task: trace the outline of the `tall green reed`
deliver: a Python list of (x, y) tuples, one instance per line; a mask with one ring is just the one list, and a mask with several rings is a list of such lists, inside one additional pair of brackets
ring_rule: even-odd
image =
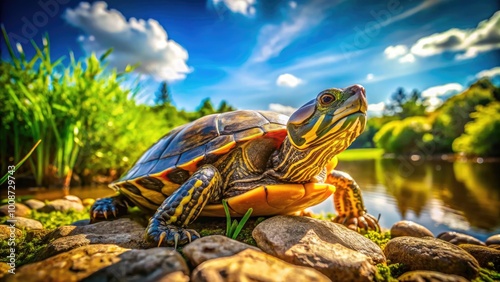
[(0, 158), (3, 172), (10, 163), (19, 160), (22, 152), (37, 140), (42, 140), (40, 147), (29, 160), (30, 168), (37, 185), (69, 187), (73, 171), (79, 159), (81, 148), (91, 148), (100, 142), (99, 138), (92, 139), (93, 135), (113, 118), (117, 116), (110, 107), (123, 108), (124, 105), (130, 105), (130, 90), (120, 88), (123, 75), (132, 71), (134, 67), (128, 67), (124, 73), (118, 73), (114, 70), (105, 72), (106, 66), (103, 62), (110, 55), (111, 49), (98, 59), (94, 53), (82, 62), (76, 60), (70, 52), (70, 63), (67, 67), (62, 64), (64, 56), (54, 61), (50, 58), (50, 43), (48, 35), (43, 36), (41, 48), (33, 40), (31, 43), (35, 51), (33, 57), (28, 59), (20, 44), (16, 44), (17, 56), (3, 26), (2, 31), (10, 58), (10, 62), (2, 61), (0, 67), (2, 71), (0, 82), (5, 85), (0, 90), (0, 113), (2, 117), (0, 133)]

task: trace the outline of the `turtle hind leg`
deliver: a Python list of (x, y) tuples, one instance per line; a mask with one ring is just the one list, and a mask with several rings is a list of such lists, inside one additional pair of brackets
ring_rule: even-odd
[(127, 214), (130, 204), (127, 200), (123, 195), (120, 194), (116, 196), (97, 199), (90, 209), (90, 223), (94, 223), (103, 220), (108, 220), (115, 219), (123, 215)]
[(336, 186), (336, 190), (334, 194), (334, 205), (338, 216), (332, 220), (333, 222), (340, 223), (355, 231), (366, 231), (370, 230), (379, 231), (381, 230), (377, 219), (368, 213), (363, 203), (361, 192), (361, 190), (355, 180), (347, 173), (335, 170), (333, 170), (328, 173), (326, 182), (335, 186)]
[(222, 181), (220, 173), (213, 165), (208, 164), (201, 167), (183, 184), (171, 195), (164, 201), (150, 220), (145, 235), (147, 240), (158, 244), (158, 246), (164, 245), (171, 246), (183, 245), (194, 240), (201, 236), (194, 230), (184, 228), (198, 217), (206, 203), (220, 198), (222, 194)]

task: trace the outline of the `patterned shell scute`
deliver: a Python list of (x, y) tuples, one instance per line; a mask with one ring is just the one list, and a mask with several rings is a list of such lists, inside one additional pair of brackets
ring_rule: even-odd
[(231, 150), (238, 143), (257, 138), (272, 131), (273, 138), (279, 138), (283, 139), (286, 135), (286, 124), (288, 117), (274, 112), (256, 111), (248, 111), (243, 110), (205, 116), (195, 121), (172, 130), (146, 151), (125, 176), (116, 182), (121, 182), (163, 172), (178, 167), (192, 171), (193, 166), (205, 158), (212, 159)]

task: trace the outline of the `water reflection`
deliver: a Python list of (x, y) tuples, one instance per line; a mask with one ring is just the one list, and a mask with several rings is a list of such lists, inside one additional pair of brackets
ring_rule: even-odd
[[(484, 240), (490, 234), (500, 233), (500, 176), (499, 169), (500, 163), (485, 163), (481, 164), (465, 162), (427, 161), (420, 160), (414, 161), (399, 159), (381, 159), (379, 160), (370, 160), (343, 162), (339, 164), (338, 168), (351, 174), (359, 183), (363, 189), (365, 202), (370, 212), (376, 215), (382, 214), (381, 224), (386, 227), (390, 227), (394, 222), (403, 219), (413, 220), (426, 226), (437, 235), (442, 231), (455, 230), (473, 235)], [(322, 208), (330, 210), (328, 205), (323, 205), (314, 209)], [(396, 216), (390, 212), (397, 212)]]

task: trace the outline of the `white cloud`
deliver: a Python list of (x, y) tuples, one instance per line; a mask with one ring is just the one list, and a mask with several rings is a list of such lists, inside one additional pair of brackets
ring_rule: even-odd
[(297, 86), (301, 83), (302, 83), (302, 80), (291, 74), (287, 73), (285, 74), (283, 74), (279, 75), (276, 81), (276, 83), (278, 86), (287, 87), (293, 88)]
[(279, 113), (284, 114), (288, 116), (292, 115), (296, 110), (296, 108), (293, 108), (293, 107), (275, 103), (272, 103), (268, 105), (269, 110)]
[(495, 67), (493, 68), (488, 70), (484, 70), (479, 72), (476, 74), (476, 78), (488, 77), (491, 78), (493, 77), (500, 76), (500, 67)]
[(385, 108), (385, 103), (383, 102), (378, 102), (380, 103), (373, 104), (369, 104), (368, 107), (368, 111), (370, 115), (381, 115)]
[(448, 84), (431, 87), (423, 91), (422, 92), (422, 97), (426, 98), (425, 104), (428, 111), (432, 111), (441, 105), (443, 101), (440, 97), (453, 95), (463, 90), (464, 87), (458, 83), (450, 83)]
[(411, 63), (415, 62), (415, 56), (412, 54), (410, 53), (405, 55), (401, 57), (400, 57), (398, 61), (401, 63)]
[(255, 14), (256, 10), (254, 6), (257, 2), (254, 0), (208, 0), (212, 2), (213, 6), (217, 9), (221, 7), (224, 7), (228, 9), (232, 12), (235, 13), (239, 13), (246, 16), (251, 16)]
[(384, 51), (385, 56), (389, 59), (394, 59), (402, 56), (408, 53), (408, 49), (407, 46), (403, 45), (394, 45), (396, 46), (391, 46), (387, 47)]
[(280, 24), (269, 24), (262, 27), (258, 37), (257, 45), (250, 59), (251, 62), (263, 62), (280, 54), (282, 50), (299, 37), (303, 35), (305, 30), (310, 30), (317, 26), (327, 15), (327, 11), (339, 3), (335, 1), (325, 0), (319, 0), (301, 6), (301, 9), (293, 9), (289, 12), (293, 14), (289, 18), (289, 20)]
[(457, 83), (450, 83), (448, 84), (431, 87), (423, 91), (422, 92), (422, 97), (435, 97), (447, 95), (459, 92), (463, 90), (463, 86), (461, 84)]
[(183, 47), (176, 42), (168, 38), (165, 30), (156, 20), (150, 19), (146, 20), (131, 18), (127, 21), (125, 17), (118, 11), (113, 9), (109, 10), (106, 3), (99, 1), (92, 4), (83, 1), (75, 9), (67, 9), (62, 16), (67, 22), (85, 32), (86, 36), (80, 36), (79, 40), (87, 52), (94, 52), (99, 55), (103, 53), (110, 48), (113, 48), (113, 52), (108, 58), (110, 65), (122, 70), (128, 65), (140, 63), (135, 72), (149, 75), (158, 80), (175, 80), (184, 79), (187, 74), (192, 71), (187, 65), (188, 53)]
[(373, 80), (374, 79), (374, 75), (372, 73), (368, 73), (370, 74), (367, 74), (366, 79), (369, 80)]
[(456, 56), (457, 59), (467, 59), (476, 57), (480, 53), (500, 48), (500, 11), (497, 11), (491, 18), (480, 22), (476, 28), (470, 29), (462, 29), (454, 28), (444, 32), (435, 34), (419, 39), (411, 48), (411, 52), (416, 55), (423, 57), (430, 56), (442, 53), (446, 51), (464, 52)]
[(289, 4), (290, 8), (295, 9), (297, 7), (297, 3), (294, 1), (290, 1)]

